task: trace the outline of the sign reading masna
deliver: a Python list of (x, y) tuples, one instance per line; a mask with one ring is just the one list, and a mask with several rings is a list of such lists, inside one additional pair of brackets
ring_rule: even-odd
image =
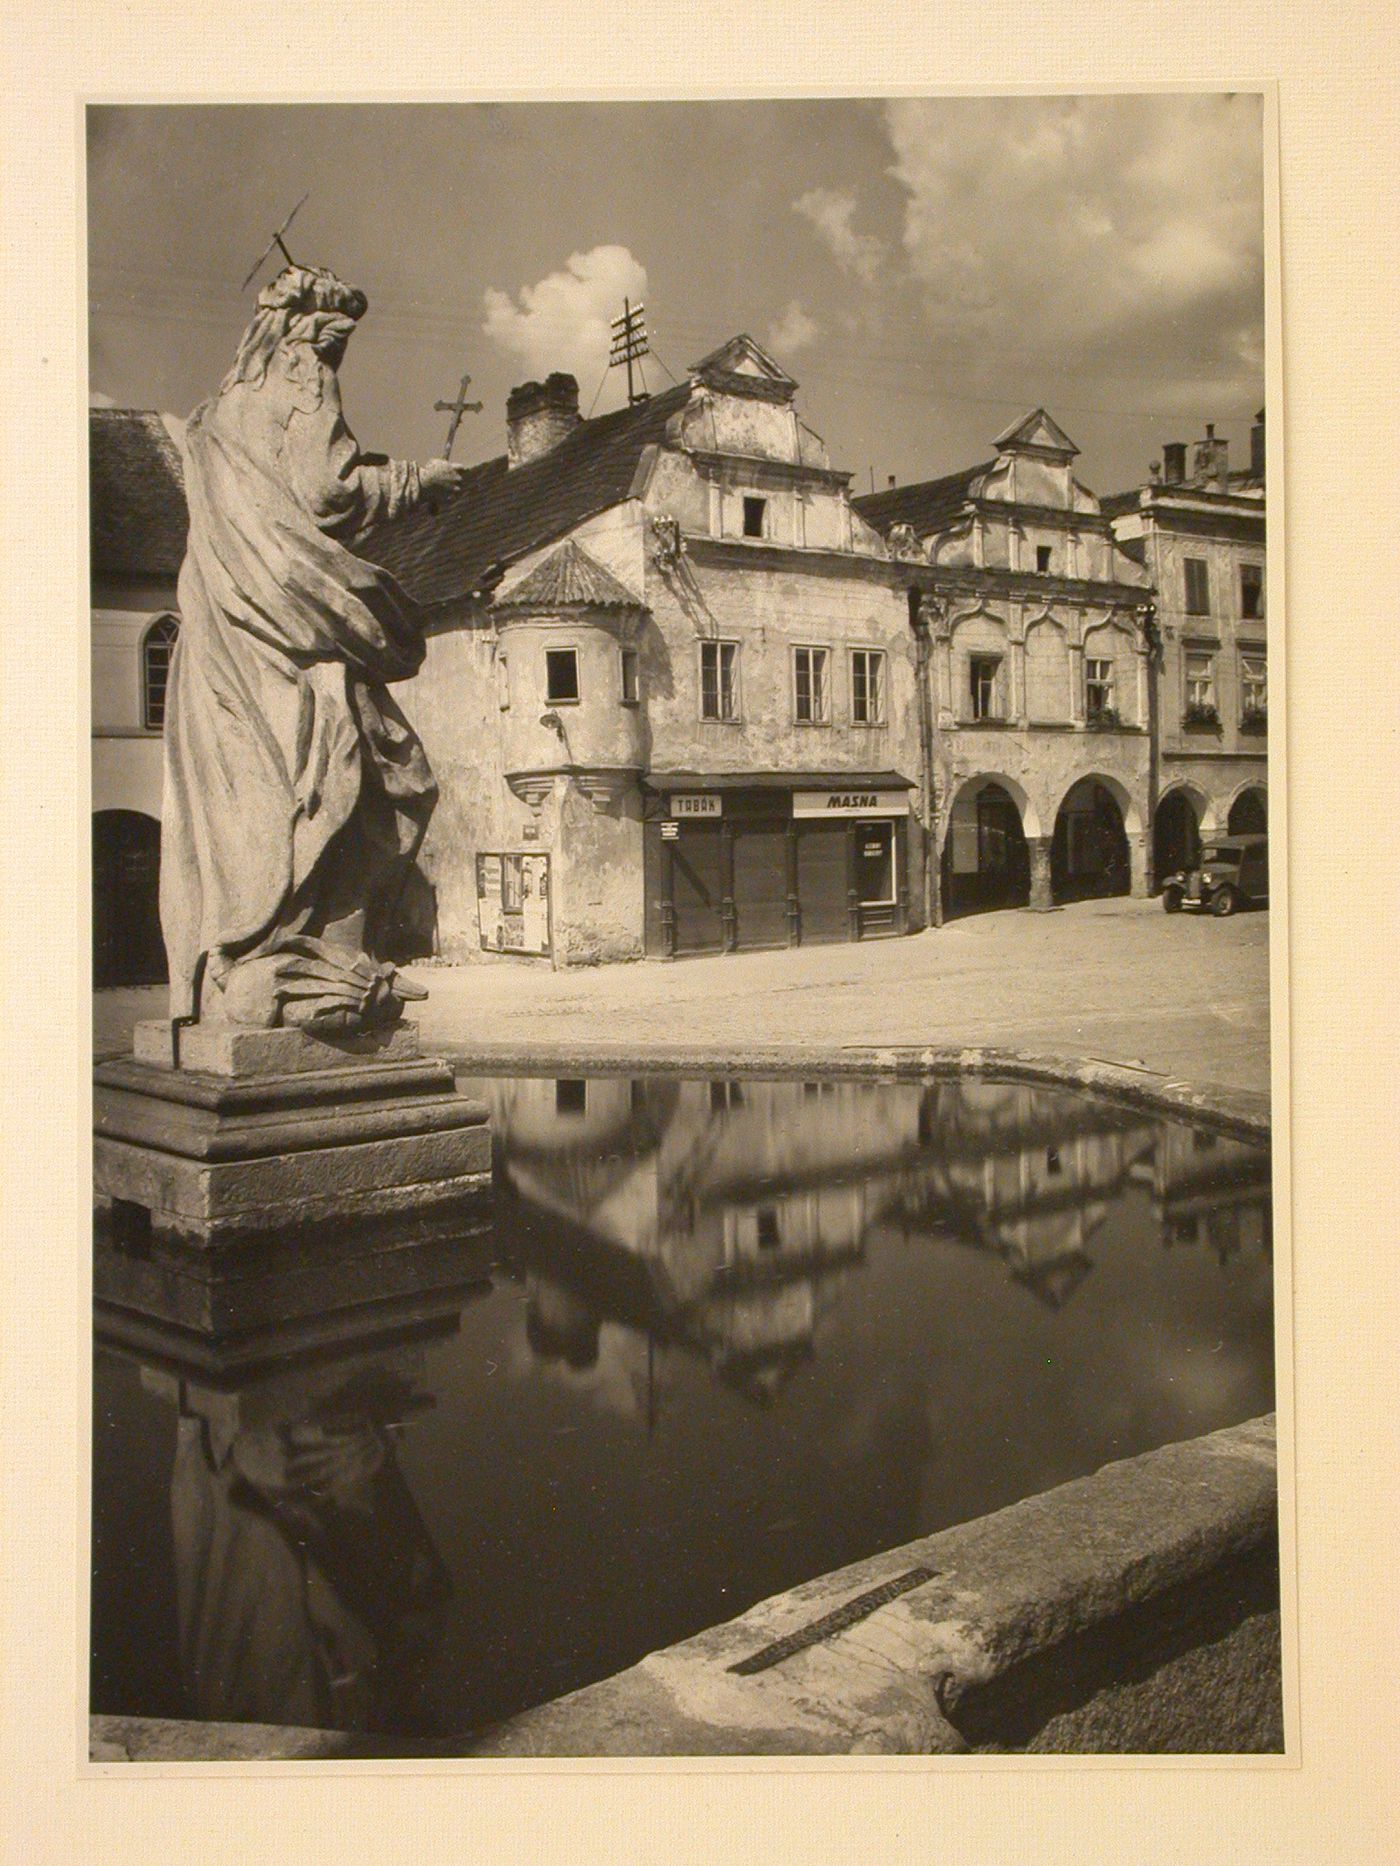
[(909, 799), (907, 791), (877, 790), (853, 788), (845, 790), (795, 791), (793, 795), (793, 814), (795, 818), (893, 816), (909, 814)]

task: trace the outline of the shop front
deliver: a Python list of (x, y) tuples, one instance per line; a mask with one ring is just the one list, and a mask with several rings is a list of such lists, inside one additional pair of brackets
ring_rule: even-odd
[(646, 870), (646, 949), (649, 956), (681, 956), (861, 939), (905, 932), (909, 924), (909, 781), (894, 772), (874, 774), (654, 774), (648, 781), (644, 842)]

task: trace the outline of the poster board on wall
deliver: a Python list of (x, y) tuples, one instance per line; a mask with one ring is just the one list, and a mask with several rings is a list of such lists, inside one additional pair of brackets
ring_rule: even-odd
[(536, 955), (551, 954), (549, 856), (540, 853), (482, 852), (476, 859), (479, 934), (483, 950)]

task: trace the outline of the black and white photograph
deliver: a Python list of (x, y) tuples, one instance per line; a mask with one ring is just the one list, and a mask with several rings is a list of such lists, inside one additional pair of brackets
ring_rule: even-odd
[(90, 562), (93, 1229), (87, 1645), (89, 1758), (108, 1764), (356, 1759), (1284, 1757), (1278, 1348), (1291, 1327), (1269, 976), (1283, 955), (1283, 808), (1268, 693), (1284, 676), (1267, 493), (1282, 456), (1269, 397), (1267, 92), (1253, 88), (596, 102), (89, 103), (84, 113)]

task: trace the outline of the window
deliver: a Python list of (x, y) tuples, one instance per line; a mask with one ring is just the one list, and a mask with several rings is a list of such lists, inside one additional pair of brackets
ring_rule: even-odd
[(626, 705), (636, 705), (639, 701), (639, 658), (637, 650), (623, 648), (620, 653), (621, 702)]
[(1086, 696), (1086, 716), (1090, 721), (1113, 715), (1115, 711), (1114, 692), (1114, 665), (1111, 659), (1085, 658)]
[(1264, 717), (1267, 712), (1267, 664), (1265, 654), (1259, 650), (1240, 653), (1242, 713), (1247, 722)]
[(556, 1112), (561, 1115), (580, 1116), (586, 1114), (587, 1094), (586, 1079), (557, 1079), (555, 1084)]
[(1183, 561), (1185, 579), (1186, 613), (1194, 615), (1206, 615), (1210, 614), (1208, 564), (1206, 560), (1187, 556)]
[(178, 635), (178, 625), (173, 617), (164, 617), (153, 624), (144, 637), (142, 647), (143, 724), (148, 730), (159, 731), (163, 729), (165, 718), (165, 705), (171, 658)]
[(998, 656), (975, 654), (969, 657), (971, 718), (976, 721), (993, 719), (999, 716), (998, 705), (998, 685), (1001, 662)]
[(700, 711), (702, 719), (733, 721), (738, 717), (737, 682), (737, 643), (726, 641), (706, 641), (700, 643)]
[(498, 705), (501, 710), (507, 710), (510, 705), (510, 696), (508, 658), (506, 654), (499, 652), (496, 664), (496, 677)]
[(1188, 723), (1193, 716), (1199, 718), (1214, 717), (1216, 708), (1214, 669), (1214, 654), (1205, 650), (1188, 650), (1185, 655), (1186, 707)]
[(885, 656), (882, 651), (854, 650), (852, 654), (851, 671), (852, 718), (854, 723), (873, 726), (885, 724)]
[(551, 704), (574, 703), (579, 700), (578, 654), (575, 648), (546, 650), (546, 697)]
[(766, 534), (766, 498), (745, 495), (743, 499), (743, 536), (751, 538), (763, 538)]
[(794, 650), (794, 718), (797, 723), (814, 724), (827, 723), (829, 715), (828, 650), (816, 647), (799, 647)]
[(1052, 547), (1045, 545), (1037, 545), (1036, 550), (1036, 568), (1038, 573), (1049, 573), (1052, 568)]
[(756, 1209), (756, 1240), (759, 1250), (771, 1250), (779, 1248), (781, 1241), (778, 1210), (772, 1206), (763, 1206)]
[(1262, 565), (1245, 564), (1240, 567), (1241, 616), (1246, 619), (1261, 619), (1264, 613), (1264, 582)]

